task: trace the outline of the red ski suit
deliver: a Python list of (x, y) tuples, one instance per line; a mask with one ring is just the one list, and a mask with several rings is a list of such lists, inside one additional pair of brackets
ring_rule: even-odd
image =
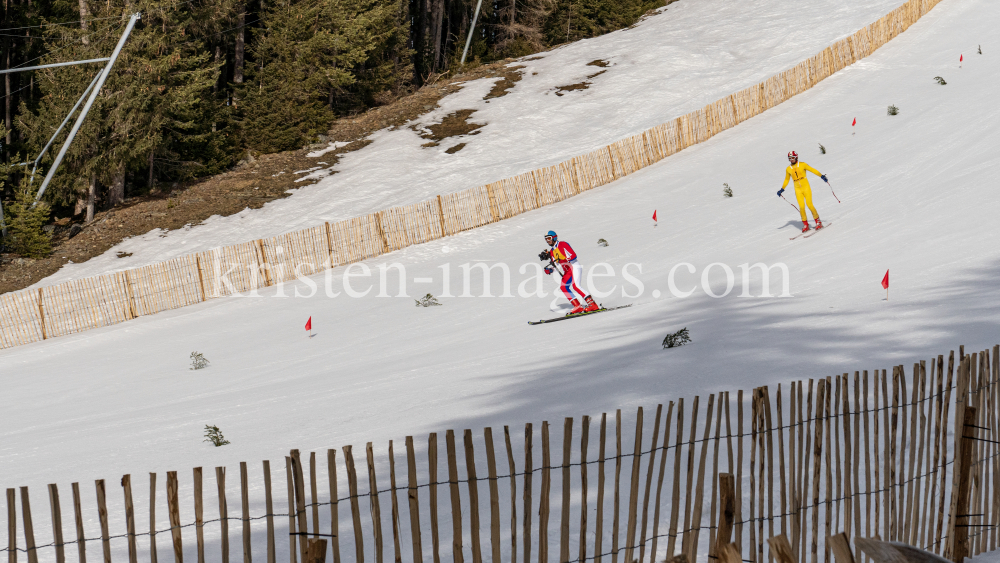
[(564, 241), (559, 241), (556, 245), (552, 247), (551, 254), (553, 261), (560, 266), (562, 273), (561, 283), (560, 287), (568, 300), (573, 301), (576, 297), (574, 290), (580, 298), (584, 298), (588, 295), (577, 284), (574, 278), (574, 267), (577, 261), (577, 255), (570, 245)]

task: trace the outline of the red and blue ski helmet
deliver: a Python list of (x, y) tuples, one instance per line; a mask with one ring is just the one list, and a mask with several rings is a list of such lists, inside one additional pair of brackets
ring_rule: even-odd
[(555, 240), (558, 240), (558, 237), (555, 231), (551, 230), (546, 233), (545, 238), (550, 238), (550, 237)]

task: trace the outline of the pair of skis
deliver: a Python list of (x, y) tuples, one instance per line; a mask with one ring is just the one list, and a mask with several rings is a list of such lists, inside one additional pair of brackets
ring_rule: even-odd
[(795, 240), (799, 238), (808, 238), (816, 234), (821, 231), (828, 229), (833, 223), (826, 223), (822, 228), (818, 229), (814, 229), (810, 231), (806, 231), (799, 234), (790, 238), (790, 240)]
[(543, 324), (576, 318), (624, 308), (630, 307), (633, 304), (628, 304), (626, 305), (608, 308), (603, 307), (595, 311), (576, 313), (578, 314), (568, 314), (564, 316), (536, 321), (528, 321), (528, 325), (534, 325)]

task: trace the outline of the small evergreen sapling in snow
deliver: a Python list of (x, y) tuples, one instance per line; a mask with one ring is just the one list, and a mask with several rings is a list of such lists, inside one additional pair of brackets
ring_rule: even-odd
[(724, 183), (724, 188), (723, 193), (724, 197), (730, 198), (733, 197), (733, 193), (731, 188), (728, 185), (728, 183)]
[(597, 242), (598, 246), (605, 247), (609, 246), (608, 245), (608, 243), (604, 238), (600, 238)]
[(979, 45), (978, 48), (978, 54), (980, 54), (981, 56), (982, 53), (981, 49), (981, 45)]
[(894, 105), (889, 105), (887, 109), (887, 115), (891, 116), (895, 116), (899, 113), (899, 109)]
[(688, 329), (686, 327), (674, 333), (667, 335), (663, 341), (662, 345), (664, 349), (669, 348), (678, 347), (691, 342)]
[(936, 76), (935, 78), (934, 76), (934, 80), (938, 82), (938, 84), (942, 85), (946, 85), (947, 83), (944, 78), (940, 76)]
[(205, 442), (211, 442), (214, 446), (218, 447), (229, 444), (231, 443), (227, 440), (226, 440), (218, 427), (213, 425), (212, 426), (206, 425), (205, 428)]
[(208, 367), (209, 361), (204, 357), (202, 353), (196, 352), (192, 352), (190, 356), (191, 362), (192, 367), (189, 369), (194, 370), (199, 370)]
[(819, 149), (821, 154), (826, 154), (826, 150), (825, 146), (820, 143), (819, 145)]
[(437, 300), (432, 294), (428, 293), (422, 298), (418, 300), (415, 300), (417, 307), (441, 306), (441, 304)]

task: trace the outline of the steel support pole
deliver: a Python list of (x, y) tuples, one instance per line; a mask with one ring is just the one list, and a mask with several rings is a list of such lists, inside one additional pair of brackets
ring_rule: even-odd
[(78, 61), (73, 61), (29, 67), (19, 67), (0, 70), (0, 74), (16, 73), (18, 72), (35, 70), (49, 68), (68, 66), (100, 62), (105, 62), (110, 60), (110, 58), (96, 58), (98, 59), (93, 59)]
[(140, 17), (139, 12), (132, 15), (123, 34), (110, 58), (108, 63), (102, 72), (87, 101), (69, 134), (41, 185), (33, 205), (37, 205), (56, 172), (73, 140), (78, 132), (89, 111), (101, 90), (111, 70), (135, 24)]
[(482, 0), (478, 0), (475, 10), (474, 15), (465, 46), (462, 55), (460, 64), (464, 65), (466, 58), (471, 42), (480, 9), (481, 8)]
[(58, 135), (65, 126), (87, 96), (91, 91), (101, 76), (101, 73), (97, 73), (92, 81), (82, 94), (74, 106), (52, 136), (33, 163), (33, 167), (30, 174), (29, 185), (33, 182), (35, 172), (40, 161), (54, 142)]

